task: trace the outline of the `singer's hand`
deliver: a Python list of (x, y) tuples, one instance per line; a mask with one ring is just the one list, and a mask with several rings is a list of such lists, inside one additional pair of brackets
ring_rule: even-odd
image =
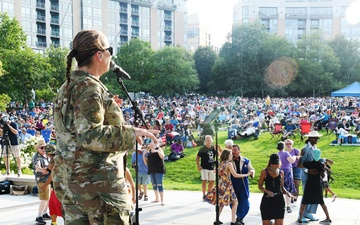
[(156, 138), (154, 134), (156, 134), (160, 132), (159, 130), (148, 130), (140, 128), (134, 128), (135, 130), (135, 135), (136, 137), (140, 137), (145, 136), (153, 140), (153, 141), (156, 145), (158, 143), (158, 139)]

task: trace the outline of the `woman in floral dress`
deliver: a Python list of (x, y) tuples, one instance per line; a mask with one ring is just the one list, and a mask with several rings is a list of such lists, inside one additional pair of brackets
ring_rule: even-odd
[[(236, 217), (236, 211), (238, 202), (231, 182), (230, 175), (232, 175), (236, 178), (241, 178), (246, 177), (250, 175), (250, 173), (246, 174), (237, 174), (234, 169), (233, 165), (230, 161), (232, 160), (232, 153), (229, 149), (224, 149), (220, 156), (220, 164), (218, 170), (219, 181), (218, 184), (218, 195), (219, 213), (219, 217), (224, 206), (232, 205), (232, 212), (231, 225), (240, 225), (240, 223), (236, 222), (235, 215)], [(214, 187), (211, 192), (206, 195), (205, 200), (211, 204), (216, 205), (216, 187)], [(219, 225), (223, 223), (219, 221)], [(216, 222), (213, 223), (216, 224)]]

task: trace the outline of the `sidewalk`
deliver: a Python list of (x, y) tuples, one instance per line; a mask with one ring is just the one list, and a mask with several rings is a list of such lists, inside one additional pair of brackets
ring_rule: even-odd
[[(165, 206), (162, 206), (158, 203), (151, 203), (154, 195), (152, 191), (149, 192), (149, 201), (138, 201), (142, 210), (139, 214), (141, 225), (167, 225), (171, 224), (186, 225), (212, 225), (215, 219), (215, 207), (201, 200), (201, 192), (185, 191), (175, 191), (165, 190), (164, 194), (165, 198)], [(331, 202), (331, 197), (324, 200), (328, 208), (332, 221), (332, 225), (360, 225), (360, 200), (354, 200), (337, 198), (335, 202)], [(22, 207), (26, 207), (30, 205), (37, 205), (39, 201), (37, 197), (29, 195), (20, 196), (0, 195), (0, 211), (11, 210)], [(261, 225), (261, 219), (259, 207), (262, 195), (258, 193), (252, 193), (250, 197), (251, 208), (247, 216), (244, 220), (246, 225)], [(284, 225), (294, 225), (297, 218), (299, 207), (299, 203), (291, 205), (293, 212), (289, 214), (285, 213)], [(231, 211), (229, 207), (225, 207), (220, 219), (226, 225), (230, 224)], [(320, 206), (315, 217), (321, 220), (326, 218)], [(308, 225), (319, 224), (319, 222), (309, 222)], [(2, 220), (0, 217), (0, 225)]]

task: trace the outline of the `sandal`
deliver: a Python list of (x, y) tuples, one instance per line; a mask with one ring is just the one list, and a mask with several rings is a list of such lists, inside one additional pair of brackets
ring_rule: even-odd
[(148, 201), (148, 196), (146, 194), (144, 197), (144, 201)]
[(336, 200), (337, 196), (336, 193), (333, 197), (332, 203), (333, 202)]
[(292, 213), (292, 211), (290, 207), (287, 207), (286, 209), (288, 213)]
[(325, 219), (325, 220), (318, 222), (321, 224), (330, 224), (333, 222), (329, 219)]
[(141, 192), (138, 198), (140, 199), (138, 200), (141, 200), (144, 194), (144, 192)]

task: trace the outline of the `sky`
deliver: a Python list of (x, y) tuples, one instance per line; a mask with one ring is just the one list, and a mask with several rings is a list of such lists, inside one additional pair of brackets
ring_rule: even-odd
[(232, 16), (233, 12), (232, 9), (233, 5), (237, 0), (188, 0), (188, 14), (199, 14), (201, 18), (205, 19), (207, 24), (211, 29), (211, 33), (213, 40), (216, 45), (217, 42), (220, 46), (225, 42), (227, 33), (231, 32), (232, 22)]

